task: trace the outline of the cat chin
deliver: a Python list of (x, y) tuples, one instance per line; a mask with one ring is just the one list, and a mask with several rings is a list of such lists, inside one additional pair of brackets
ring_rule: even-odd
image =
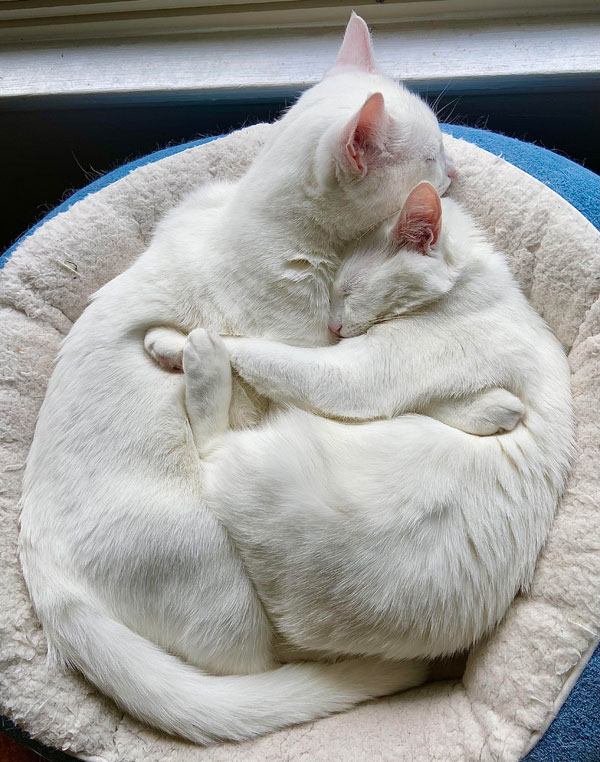
[(452, 183), (452, 178), (449, 176), (444, 176), (440, 182), (440, 186), (437, 190), (440, 196), (446, 193), (450, 187)]
[(368, 326), (361, 327), (361, 326), (352, 325), (349, 327), (342, 327), (337, 331), (335, 331), (340, 340), (349, 338), (353, 338), (366, 332)]
[(357, 337), (368, 333), (372, 329), (381, 324), (375, 321), (365, 323), (351, 325), (348, 327), (343, 327), (339, 333), (340, 339), (356, 338)]

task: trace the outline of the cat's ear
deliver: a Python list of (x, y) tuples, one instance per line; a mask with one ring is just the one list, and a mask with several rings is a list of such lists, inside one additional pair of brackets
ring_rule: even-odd
[(375, 93), (369, 96), (357, 114), (351, 119), (342, 132), (341, 144), (343, 159), (353, 175), (362, 177), (366, 174), (369, 167), (375, 163), (382, 154), (389, 125), (389, 118), (386, 112), (383, 94)]
[(337, 56), (335, 66), (355, 66), (369, 72), (376, 72), (376, 66), (374, 61), (370, 34), (367, 25), (364, 20), (353, 11), (350, 19), (347, 25), (343, 41)]
[(422, 182), (413, 189), (406, 200), (392, 231), (392, 236), (395, 242), (401, 247), (416, 251), (424, 255), (430, 255), (430, 248), (437, 243), (441, 231), (442, 219), (442, 209), (440, 199), (434, 187), (429, 182)]

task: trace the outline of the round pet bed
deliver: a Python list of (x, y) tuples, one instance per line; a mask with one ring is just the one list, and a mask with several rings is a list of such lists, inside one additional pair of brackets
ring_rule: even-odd
[(506, 252), (524, 291), (564, 345), (571, 362), (579, 451), (569, 484), (530, 589), (517, 598), (497, 631), (471, 651), (463, 679), (433, 684), (320, 721), (284, 730), (245, 744), (201, 748), (164, 735), (129, 718), (76, 674), (59, 672), (46, 664), (44, 640), (29, 600), (16, 555), (19, 490), (24, 463), (57, 348), (93, 292), (124, 269), (146, 248), (157, 220), (188, 191), (211, 178), (235, 178), (241, 174), (274, 126), (257, 125), (219, 139), (170, 148), (115, 171), (79, 192), (23, 237), (3, 258), (1, 301), (2, 400), (0, 409), (2, 486), (0, 500), (3, 521), (0, 539), (0, 711), (41, 743), (99, 762), (267, 762), (271, 761), (352, 762), (387, 760), (398, 762), (515, 762), (527, 755), (528, 762), (591, 760), (600, 743), (584, 707), (599, 703), (600, 649), (593, 655), (600, 635), (600, 245), (600, 178), (557, 155), (504, 137), (466, 128), (448, 127), (448, 147), (460, 171), (450, 193), (468, 207), (497, 246)]

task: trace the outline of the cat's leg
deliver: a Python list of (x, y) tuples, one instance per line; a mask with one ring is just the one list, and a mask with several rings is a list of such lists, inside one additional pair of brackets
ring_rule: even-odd
[(450, 345), (442, 338), (430, 334), (416, 352), (411, 344), (385, 335), (381, 339), (367, 334), (344, 340), (335, 346), (310, 348), (291, 346), (267, 340), (242, 338), (225, 338), (233, 367), (241, 377), (263, 395), (281, 404), (289, 404), (324, 417), (360, 420), (395, 417), (403, 413), (417, 412), (436, 417), (456, 428), (483, 435), (512, 429), (525, 412), (519, 400), (502, 387), (506, 381), (501, 370), (491, 364), (478, 374), (477, 385), (488, 388), (488, 392), (473, 395), (464, 403), (446, 403), (435, 412), (429, 402), (433, 399), (455, 399), (465, 392), (465, 358), (460, 343)]
[(484, 436), (511, 431), (522, 418), (525, 413), (525, 407), (520, 399), (504, 388), (494, 388), (483, 391), (460, 400), (439, 401), (421, 411), (426, 415), (467, 433)]
[(196, 445), (201, 455), (205, 455), (215, 443), (215, 439), (221, 436), (229, 428), (229, 409), (231, 401), (232, 387), (231, 367), (227, 350), (221, 338), (203, 329), (195, 329), (189, 335), (183, 349), (183, 366), (185, 382), (185, 405)]
[(186, 340), (186, 336), (175, 329), (167, 327), (156, 327), (147, 331), (144, 340), (144, 347), (146, 351), (150, 356), (158, 365), (166, 370), (176, 372), (181, 372), (183, 368), (183, 351)]
[(380, 358), (381, 352), (380, 346), (366, 340), (364, 335), (327, 347), (298, 347), (263, 339), (226, 337), (224, 341), (229, 352), (232, 366), (241, 377), (261, 394), (280, 404), (290, 404), (321, 416), (365, 420), (381, 417), (393, 417), (396, 411), (399, 384), (390, 374), (390, 364)]

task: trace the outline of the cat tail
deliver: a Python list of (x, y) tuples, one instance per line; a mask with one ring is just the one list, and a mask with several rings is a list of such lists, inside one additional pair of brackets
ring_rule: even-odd
[(384, 662), (369, 658), (352, 659), (331, 664), (306, 662), (286, 665), (258, 674), (234, 676), (211, 676), (181, 661), (87, 603), (73, 603), (72, 601), (44, 625), (51, 651), (60, 661), (78, 669), (91, 682), (133, 716), (168, 733), (179, 735), (200, 744), (208, 744), (220, 740), (243, 740), (289, 725), (312, 720), (346, 709), (362, 701), (412, 687), (424, 681), (427, 667), (421, 662)]

